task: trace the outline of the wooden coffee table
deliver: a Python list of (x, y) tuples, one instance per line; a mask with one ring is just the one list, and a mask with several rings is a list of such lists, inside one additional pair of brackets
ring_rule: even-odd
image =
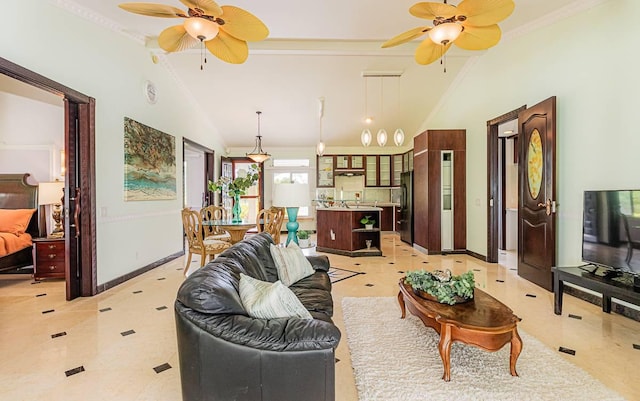
[(443, 380), (450, 381), (450, 353), (452, 343), (456, 341), (475, 346), (488, 351), (496, 351), (502, 348), (507, 343), (511, 342), (510, 363), (510, 372), (512, 376), (518, 376), (516, 369), (516, 362), (522, 348), (522, 342), (517, 331), (517, 323), (521, 320), (506, 306), (488, 294), (476, 288), (474, 292), (474, 299), (468, 302), (454, 305), (442, 304), (437, 302), (424, 299), (415, 294), (410, 285), (404, 283), (404, 276), (399, 283), (400, 290), (398, 296), (398, 300), (402, 313), (402, 318), (406, 318), (406, 309), (419, 318), (425, 325), (434, 329), (440, 334), (439, 351), (444, 367)]

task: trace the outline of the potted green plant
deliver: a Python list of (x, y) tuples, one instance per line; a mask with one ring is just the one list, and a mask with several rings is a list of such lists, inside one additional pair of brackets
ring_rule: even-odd
[(468, 271), (458, 276), (453, 276), (450, 270), (435, 270), (431, 272), (421, 270), (406, 272), (405, 283), (410, 285), (416, 294), (420, 297), (451, 305), (458, 303), (465, 302), (473, 299), (474, 290), (475, 286), (474, 275), (472, 271)]
[(360, 221), (361, 224), (364, 224), (366, 229), (373, 229), (373, 225), (375, 224), (375, 220), (371, 218), (373, 216), (364, 216)]
[(233, 211), (233, 221), (236, 222), (242, 221), (240, 216), (241, 212), (240, 203), (240, 196), (246, 194), (247, 190), (258, 182), (260, 175), (260, 167), (256, 164), (251, 164), (248, 170), (239, 170), (237, 176), (233, 181), (230, 177), (221, 176), (216, 182), (209, 180), (208, 183), (208, 190), (212, 192), (221, 192), (234, 199)]
[(309, 235), (310, 235), (309, 231), (303, 230), (298, 231), (299, 246), (302, 248), (306, 248), (310, 246), (310, 242)]

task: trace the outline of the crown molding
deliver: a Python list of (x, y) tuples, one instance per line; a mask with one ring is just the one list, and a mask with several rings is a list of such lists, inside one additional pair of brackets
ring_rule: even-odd
[(127, 30), (121, 25), (115, 21), (104, 16), (94, 11), (71, 0), (50, 0), (53, 4), (69, 12), (95, 24), (106, 28), (112, 31), (123, 35), (133, 40), (138, 43), (143, 45), (147, 42), (147, 38), (143, 35), (133, 33)]
[(503, 40), (508, 41), (513, 40), (520, 37), (573, 16), (591, 8), (598, 6), (611, 0), (577, 0), (561, 8), (542, 17), (532, 21), (517, 28), (511, 30), (503, 35)]

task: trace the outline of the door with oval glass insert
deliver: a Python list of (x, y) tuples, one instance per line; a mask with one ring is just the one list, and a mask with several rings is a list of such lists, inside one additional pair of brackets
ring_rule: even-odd
[(556, 186), (555, 182), (556, 126), (555, 120), (556, 98), (552, 97), (519, 113), (518, 120), (522, 140), (521, 153), (519, 208), (518, 275), (537, 284), (550, 291), (554, 288), (551, 268), (555, 265), (556, 253), (556, 231), (555, 212)]

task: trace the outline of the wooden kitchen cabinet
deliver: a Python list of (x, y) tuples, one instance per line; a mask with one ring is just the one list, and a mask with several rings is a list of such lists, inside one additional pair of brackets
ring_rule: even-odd
[(382, 209), (380, 221), (380, 229), (383, 231), (394, 231), (394, 206), (382, 206)]
[(392, 172), (391, 155), (381, 155), (378, 157), (379, 169), (379, 175), (378, 186), (385, 187), (391, 186), (392, 176)]
[(34, 280), (38, 280), (46, 278), (65, 278), (65, 263), (66, 259), (65, 252), (65, 238), (35, 238), (33, 241)]
[(317, 156), (317, 187), (334, 187), (334, 156)]
[(366, 162), (365, 169), (365, 186), (370, 187), (374, 187), (378, 186), (378, 156), (374, 155), (368, 155), (364, 157)]
[(401, 184), (400, 180), (401, 174), (404, 170), (403, 169), (403, 158), (404, 160), (403, 154), (397, 154), (392, 156), (393, 169), (391, 186), (395, 187), (399, 187)]

